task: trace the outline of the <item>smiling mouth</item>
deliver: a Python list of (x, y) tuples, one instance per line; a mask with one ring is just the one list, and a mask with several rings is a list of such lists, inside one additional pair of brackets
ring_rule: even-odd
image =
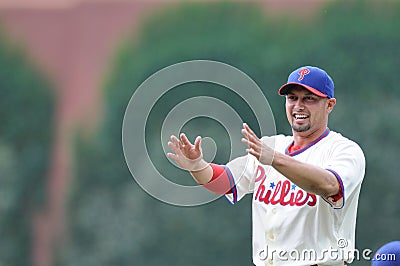
[(292, 116), (296, 119), (294, 120), (303, 120), (309, 118), (309, 116), (304, 114), (295, 114)]

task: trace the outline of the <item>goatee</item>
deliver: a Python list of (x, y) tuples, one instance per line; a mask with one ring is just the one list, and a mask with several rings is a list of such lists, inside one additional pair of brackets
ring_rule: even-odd
[(292, 125), (292, 129), (296, 132), (304, 132), (309, 130), (310, 128), (310, 124), (301, 126), (297, 125)]

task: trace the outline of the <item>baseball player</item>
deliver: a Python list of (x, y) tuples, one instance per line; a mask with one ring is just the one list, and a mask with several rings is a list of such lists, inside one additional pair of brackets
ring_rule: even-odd
[(258, 266), (265, 265), (345, 265), (354, 259), (355, 236), (356, 217), (359, 194), (365, 170), (365, 159), (362, 151), (356, 143), (333, 131), (328, 128), (328, 118), (336, 103), (334, 96), (334, 84), (330, 76), (321, 68), (306, 66), (295, 70), (289, 75), (287, 83), (280, 88), (278, 93), (286, 98), (286, 115), (292, 129), (292, 136), (277, 135), (258, 138), (246, 123), (241, 130), (243, 136), (242, 141), (247, 147), (247, 155), (233, 160), (224, 165), (218, 165), (206, 162), (202, 156), (201, 137), (197, 137), (193, 145), (183, 133), (178, 137), (172, 136), (168, 144), (173, 153), (168, 153), (168, 157), (176, 161), (178, 165), (190, 172), (197, 182), (215, 193), (224, 194), (234, 204), (247, 194), (252, 194), (253, 252), (253, 263)]

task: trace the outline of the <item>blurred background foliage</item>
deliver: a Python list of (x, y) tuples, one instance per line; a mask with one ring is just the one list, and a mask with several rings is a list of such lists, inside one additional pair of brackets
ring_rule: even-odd
[(45, 204), (45, 192), (47, 171), (50, 163), (50, 146), (51, 148), (54, 98), (49, 89), (50, 84), (31, 62), (21, 48), (7, 41), (5, 34), (1, 31), (0, 36), (0, 165), (0, 265), (30, 265), (32, 237), (33, 214)]
[[(367, 158), (367, 172), (360, 199), (357, 236), (357, 247), (376, 249), (386, 242), (399, 238), (400, 210), (396, 196), (400, 181), (398, 177), (400, 170), (396, 155), (399, 144), (400, 127), (398, 121), (400, 98), (400, 90), (396, 83), (400, 57), (399, 4), (395, 2), (382, 3), (358, 1), (340, 2), (328, 4), (315, 17), (305, 20), (294, 17), (269, 19), (257, 4), (235, 3), (184, 4), (171, 7), (147, 19), (138, 37), (126, 40), (117, 54), (114, 66), (105, 85), (106, 117), (101, 129), (90, 141), (83, 141), (77, 146), (76, 175), (69, 211), (70, 238), (59, 257), (60, 263), (68, 265), (221, 265), (251, 265), (251, 197), (247, 197), (236, 206), (232, 206), (223, 199), (197, 208), (180, 208), (164, 204), (150, 197), (133, 181), (125, 164), (121, 144), (121, 125), (126, 106), (135, 89), (149, 76), (168, 65), (187, 60), (206, 59), (228, 63), (245, 72), (257, 82), (268, 99), (274, 114), (278, 133), (291, 134), (284, 111), (284, 100), (277, 95), (277, 90), (292, 70), (302, 65), (317, 65), (327, 70), (335, 80), (337, 105), (330, 119), (330, 128), (358, 142), (364, 150)], [(160, 130), (162, 121), (174, 105), (189, 97), (201, 95), (216, 97), (230, 104), (254, 128), (258, 125), (245, 103), (232, 92), (222, 87), (202, 83), (179, 86), (162, 97), (148, 118), (150, 126), (146, 130), (146, 139), (155, 164), (168, 177), (180, 183), (194, 184), (188, 173), (174, 169), (165, 158), (160, 144)], [(229, 143), (224, 142), (227, 133), (217, 124), (198, 119), (186, 125), (184, 129), (192, 140), (198, 134), (214, 137), (220, 151), (229, 149)], [(228, 155), (222, 152), (214, 160), (219, 163), (225, 163)], [(366, 265), (364, 260), (353, 265)]]

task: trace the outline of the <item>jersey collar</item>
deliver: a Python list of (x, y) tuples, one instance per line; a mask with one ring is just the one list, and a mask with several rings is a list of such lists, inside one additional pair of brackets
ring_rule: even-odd
[(303, 152), (314, 145), (327, 136), (330, 132), (329, 128), (326, 128), (326, 129), (322, 135), (317, 138), (317, 139), (310, 143), (306, 146), (304, 148), (298, 149), (292, 152), (289, 152), (289, 148), (293, 145), (294, 145), (294, 141), (286, 148), (285, 153), (286, 155), (291, 156), (291, 157), (299, 154)]

